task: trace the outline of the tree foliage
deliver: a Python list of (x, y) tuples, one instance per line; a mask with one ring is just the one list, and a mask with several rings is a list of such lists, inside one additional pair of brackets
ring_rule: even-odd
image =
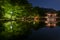
[[(1, 6), (0, 6), (0, 14), (1, 14), (1, 17), (4, 17), (2, 19), (4, 19), (4, 21), (2, 23), (3, 26), (1, 27), (4, 28), (4, 31), (1, 32), (1, 35), (4, 35), (8, 37), (8, 35), (12, 35), (13, 34), (13, 35), (19, 35), (20, 34), (20, 35), (28, 34), (26, 32), (31, 29), (29, 29), (30, 28), (30, 26), (28, 26), (29, 25), (28, 23), (25, 23), (18, 20), (18, 21), (15, 21), (18, 18), (19, 20), (21, 17), (28, 16), (30, 15), (30, 11), (31, 9), (30, 9), (31, 8), (31, 5), (28, 2), (27, 0), (0, 0), (0, 4)], [(14, 21), (11, 21), (11, 20), (14, 20)], [(2, 16), (2, 15), (4, 15)], [(3, 9), (3, 10), (2, 10)], [(0, 19), (1, 19), (1, 18)], [(28, 25), (27, 25), (28, 24)]]

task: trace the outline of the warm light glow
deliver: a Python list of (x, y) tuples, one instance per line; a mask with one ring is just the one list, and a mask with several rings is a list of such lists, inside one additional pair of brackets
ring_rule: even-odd
[(48, 18), (48, 16), (44, 17), (47, 18)]
[(57, 16), (57, 14), (53, 14), (53, 16)]
[(50, 26), (50, 23), (48, 23), (47, 26)]
[(38, 22), (39, 21), (39, 17), (37, 16), (35, 16), (34, 19), (35, 22)]
[(57, 24), (54, 24), (54, 28), (56, 25)]
[(48, 21), (45, 21), (45, 23), (48, 23)]
[[(46, 14), (48, 15), (44, 18), (47, 18), (47, 21), (44, 22), (48, 24), (45, 26), (56, 26), (56, 15), (58, 14)], [(50, 16), (50, 17), (49, 18), (49, 16)]]
[(47, 14), (47, 16), (51, 16), (51, 14)]

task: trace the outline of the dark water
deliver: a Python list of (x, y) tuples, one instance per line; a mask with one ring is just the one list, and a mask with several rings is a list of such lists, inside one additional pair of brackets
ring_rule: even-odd
[(60, 40), (60, 27), (59, 26), (55, 28), (41, 28), (38, 30), (37, 31), (33, 30), (32, 29), (32, 34), (30, 35), (29, 36), (27, 40)]
[[(46, 26), (45, 28), (40, 28), (40, 29), (38, 29), (37, 31), (32, 29), (32, 34), (26, 36), (26, 35), (23, 35), (23, 36), (20, 35), (17, 37), (14, 36), (10, 38), (10, 40), (14, 39), (13, 40), (60, 40), (60, 27), (59, 26), (54, 28), (47, 28)], [(4, 39), (4, 38), (1, 38), (1, 39)], [(21, 36), (21, 37), (20, 37)]]

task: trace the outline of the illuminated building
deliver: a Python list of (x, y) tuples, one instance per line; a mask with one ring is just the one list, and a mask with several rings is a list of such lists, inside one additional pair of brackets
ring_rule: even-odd
[(56, 25), (57, 20), (56, 22), (57, 14), (55, 13), (47, 13), (47, 16), (44, 18), (48, 19), (45, 21), (47, 27), (55, 27)]

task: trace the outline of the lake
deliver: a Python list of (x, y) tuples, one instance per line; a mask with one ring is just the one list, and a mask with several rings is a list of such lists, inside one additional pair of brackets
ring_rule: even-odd
[(40, 29), (36, 31), (32, 29), (32, 33), (33, 34), (29, 35), (28, 40), (60, 40), (60, 27), (58, 26), (54, 28), (50, 28), (44, 27), (46, 28), (40, 28)]

